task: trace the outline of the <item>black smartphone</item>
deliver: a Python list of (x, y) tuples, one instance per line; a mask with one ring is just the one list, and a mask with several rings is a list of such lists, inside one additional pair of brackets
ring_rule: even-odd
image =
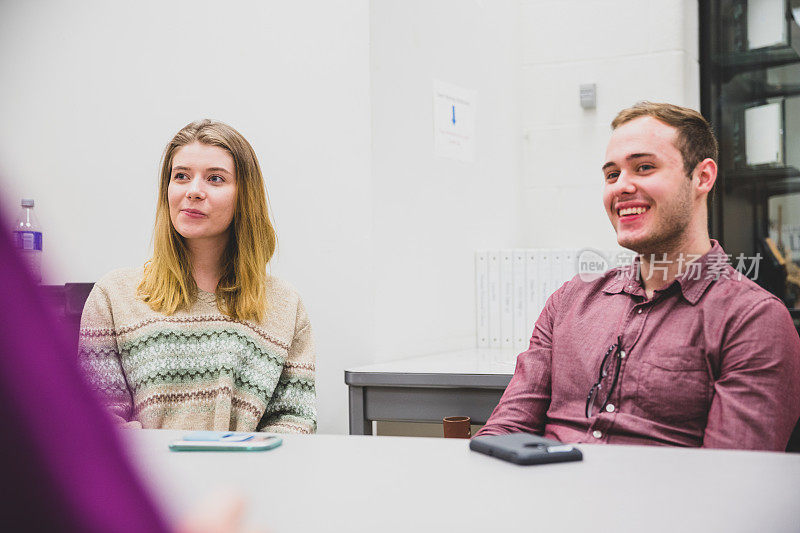
[(479, 436), (472, 439), (470, 445), (470, 450), (493, 456), (503, 460), (522, 465), (526, 465), (576, 461), (582, 460), (582, 452), (573, 446), (535, 435), (524, 433), (513, 433), (501, 435)]

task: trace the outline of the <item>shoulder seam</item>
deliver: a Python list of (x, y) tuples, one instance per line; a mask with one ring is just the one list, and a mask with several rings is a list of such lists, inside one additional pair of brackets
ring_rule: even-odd
[[(746, 317), (750, 316), (756, 308), (765, 302), (771, 300), (775, 300), (782, 305), (784, 304), (774, 294), (768, 293), (758, 300), (751, 305), (747, 311), (740, 316), (738, 320), (733, 327), (734, 330), (738, 329)], [(754, 290), (754, 287), (748, 287), (749, 290)]]

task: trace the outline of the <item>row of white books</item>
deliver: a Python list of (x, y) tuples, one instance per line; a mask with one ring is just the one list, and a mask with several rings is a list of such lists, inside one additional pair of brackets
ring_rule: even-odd
[(478, 250), (475, 254), (476, 321), (477, 347), (527, 349), (534, 325), (550, 295), (577, 274), (599, 274), (626, 261), (628, 252), (621, 250), (599, 250), (584, 248), (580, 249), (520, 249)]

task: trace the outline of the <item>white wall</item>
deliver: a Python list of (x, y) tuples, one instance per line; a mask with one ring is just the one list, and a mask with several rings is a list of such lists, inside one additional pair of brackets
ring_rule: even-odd
[[(376, 0), (371, 3), (372, 165), (373, 178), (375, 294), (375, 358), (381, 360), (474, 346), (475, 340), (473, 251), (482, 247), (519, 246), (522, 233), (519, 220), (521, 153), (518, 86), (520, 42), (517, 26), (519, 10), (517, 1), (409, 0)], [(474, 164), (444, 158), (434, 155), (433, 98), (434, 79), (476, 91), (476, 148)]]
[[(7, 2), (0, 4), (0, 200), (13, 217), (20, 197), (34, 197), (45, 232), (46, 282), (89, 281), (118, 266), (140, 264), (148, 257), (159, 159), (165, 143), (183, 124), (203, 116), (230, 122), (250, 140), (262, 162), (279, 235), (279, 255), (272, 270), (298, 287), (308, 307), (317, 339), (319, 431), (347, 432), (347, 399), (342, 370), (364, 363), (474, 344), (473, 250), (486, 247), (612, 245), (615, 240), (600, 203), (601, 166), (611, 118), (620, 109), (644, 98), (697, 106), (697, 6), (691, 0), (492, 0), (383, 0), (278, 2), (144, 1), (131, 4), (93, 0), (51, 2)], [(435, 79), (477, 91), (476, 160), (470, 164), (436, 157), (433, 152), (433, 83)], [(598, 109), (584, 112), (578, 105), (578, 84), (598, 83)]]
[[(525, 245), (533, 247), (615, 247), (616, 240), (601, 203), (602, 175), (600, 170), (610, 133), (610, 123), (617, 112), (641, 100), (663, 101), (699, 109), (698, 28), (698, 9), (696, 0), (521, 0), (523, 47), (522, 70), (524, 155), (523, 172)], [(583, 111), (579, 102), (579, 84), (597, 83), (597, 109)]]
[(167, 141), (187, 122), (208, 116), (234, 125), (253, 145), (263, 166), (279, 235), (279, 256), (272, 270), (298, 287), (308, 307), (318, 344), (319, 431), (345, 431), (347, 403), (342, 368), (371, 361), (371, 208), (369, 74), (369, 7), (367, 1), (233, 2), (194, 1), (168, 2), (150, 0), (131, 3), (83, 0), (79, 2), (4, 2), (0, 8), (0, 193), (7, 212), (23, 196), (33, 196), (45, 233), (46, 283), (94, 280), (115, 267), (141, 264), (147, 259), (155, 204), (158, 163)]

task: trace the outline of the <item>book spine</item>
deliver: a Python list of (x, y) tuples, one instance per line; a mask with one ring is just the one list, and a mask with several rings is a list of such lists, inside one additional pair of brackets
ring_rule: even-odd
[(480, 250), (475, 253), (475, 279), (476, 301), (476, 343), (479, 348), (489, 347), (489, 298), (488, 275), (488, 252), (485, 250)]
[(539, 257), (541, 254), (540, 250), (531, 249), (526, 251), (526, 318), (527, 336), (530, 337), (533, 331), (535, 323), (541, 311), (539, 299), (539, 293), (540, 289), (539, 282)]
[(551, 254), (549, 249), (543, 249), (541, 252), (539, 268), (540, 285), (541, 289), (538, 297), (539, 303), (539, 308), (543, 310), (551, 291)]
[(487, 255), (488, 257), (488, 293), (489, 297), (488, 301), (489, 317), (489, 347), (501, 347), (501, 328), (500, 295), (500, 254), (499, 250), (490, 250)]
[(564, 249), (562, 256), (562, 284), (571, 280), (577, 273), (576, 263), (578, 250), (574, 249)]
[(513, 322), (513, 250), (505, 249), (500, 251), (500, 263), (501, 267), (500, 272), (501, 289), (500, 293), (501, 305), (501, 324), (500, 328), (501, 336), (501, 347), (506, 348), (511, 348), (514, 346), (513, 341), (514, 337)]
[(514, 250), (513, 255), (513, 333), (514, 334), (513, 343), (515, 349), (520, 350), (524, 349), (527, 338), (527, 325), (526, 308), (527, 304), (526, 291), (526, 255), (525, 250)]

